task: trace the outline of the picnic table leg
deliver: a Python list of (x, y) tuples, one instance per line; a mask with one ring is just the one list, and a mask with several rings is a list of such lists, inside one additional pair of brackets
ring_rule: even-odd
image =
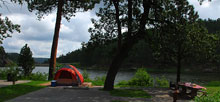
[(175, 91), (174, 89), (173, 96), (173, 102), (176, 102), (177, 101), (178, 93), (179, 95), (179, 90), (177, 88)]
[(198, 90), (196, 89), (192, 89), (191, 92), (191, 98), (195, 98), (193, 97), (197, 96), (197, 94)]
[(182, 91), (181, 92), (182, 94), (186, 94), (187, 88), (186, 87), (182, 87)]

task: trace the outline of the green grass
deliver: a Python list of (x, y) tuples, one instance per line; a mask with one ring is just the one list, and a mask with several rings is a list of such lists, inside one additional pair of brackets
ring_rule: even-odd
[(206, 90), (209, 95), (213, 95), (219, 91), (220, 91), (220, 81), (212, 81), (210, 82), (204, 86), (208, 89)]
[(197, 102), (220, 102), (220, 97), (219, 99), (220, 95), (220, 81), (212, 81), (205, 85), (206, 89), (207, 88), (206, 92), (207, 90), (207, 95), (205, 96), (199, 97), (195, 97), (194, 101)]
[(32, 82), (22, 84), (10, 85), (11, 86), (1, 87), (0, 90), (0, 102), (6, 101), (7, 100), (12, 99), (19, 96), (26, 94), (30, 92), (38, 90), (45, 87), (46, 86), (40, 86), (39, 84), (48, 82), (46, 81), (30, 81)]
[(151, 96), (146, 92), (142, 90), (132, 89), (116, 89), (111, 91), (110, 90), (110, 94), (113, 96), (128, 97), (143, 98), (151, 98)]

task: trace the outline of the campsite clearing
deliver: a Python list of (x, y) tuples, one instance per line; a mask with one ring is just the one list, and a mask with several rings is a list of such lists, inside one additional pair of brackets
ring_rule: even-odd
[[(100, 90), (100, 88), (91, 88), (87, 89), (79, 88), (67, 88), (59, 86), (60, 87), (47, 87), (37, 91), (24, 95), (8, 101), (9, 102), (37, 102), (41, 101), (52, 102), (56, 101), (63, 102), (68, 102), (72, 101), (81, 102), (113, 102), (117, 100), (117, 101), (122, 102), (172, 102), (172, 97), (169, 96), (169, 89), (167, 88), (150, 88), (142, 89), (145, 91), (149, 93), (152, 97), (153, 98), (137, 98), (125, 97), (111, 96), (109, 92)], [(189, 102), (189, 100), (178, 100), (178, 102)]]

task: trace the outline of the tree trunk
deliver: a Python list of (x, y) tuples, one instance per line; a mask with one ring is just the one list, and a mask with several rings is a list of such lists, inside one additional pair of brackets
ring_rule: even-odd
[(181, 66), (181, 62), (182, 58), (181, 53), (181, 45), (179, 43), (178, 49), (177, 62), (177, 77), (176, 81), (177, 85), (179, 81), (180, 82)]
[(108, 71), (107, 76), (105, 82), (104, 89), (107, 90), (112, 90), (114, 87), (114, 81), (117, 73), (121, 65), (124, 60), (128, 55), (128, 53), (135, 43), (135, 41), (136, 40), (132, 39), (131, 40), (126, 42), (123, 44), (121, 49), (114, 58), (112, 62)]
[(114, 81), (118, 71), (121, 65), (124, 60), (128, 55), (128, 53), (135, 43), (144, 38), (143, 36), (146, 34), (147, 35), (145, 31), (146, 30), (145, 27), (147, 19), (149, 14), (150, 6), (151, 4), (147, 1), (149, 0), (143, 0), (144, 12), (142, 15), (140, 23), (140, 28), (139, 28), (137, 33), (135, 34), (133, 35), (135, 36), (128, 37), (126, 41), (122, 45), (121, 50), (117, 53), (112, 62), (108, 71), (107, 76), (105, 81), (104, 90), (113, 90), (114, 88)]
[(122, 39), (121, 28), (121, 23), (119, 17), (120, 16), (119, 13), (119, 1), (117, 0), (113, 0), (113, 2), (116, 12), (116, 20), (118, 28), (118, 50), (122, 49), (121, 48)]
[(176, 81), (177, 83), (180, 82), (180, 78), (181, 68), (181, 62), (178, 58), (177, 69), (177, 77)]
[(56, 57), (57, 53), (58, 41), (60, 28), (62, 15), (62, 8), (64, 4), (63, 0), (59, 0), (58, 2), (57, 15), (55, 27), (55, 30), (53, 40), (51, 52), (51, 54), (49, 68), (49, 75), (48, 80), (52, 80), (54, 76), (54, 72), (56, 67)]
[(132, 17), (132, 0), (128, 0), (128, 36), (130, 37), (132, 33), (132, 20), (133, 22)]

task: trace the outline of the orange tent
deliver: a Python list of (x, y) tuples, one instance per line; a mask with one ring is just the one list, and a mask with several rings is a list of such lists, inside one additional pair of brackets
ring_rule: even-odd
[(69, 85), (73, 86), (77, 85), (81, 85), (84, 81), (82, 74), (76, 69), (77, 68), (71, 65), (69, 65), (65, 67), (60, 69), (56, 72), (54, 80), (56, 80), (58, 86), (59, 85)]

